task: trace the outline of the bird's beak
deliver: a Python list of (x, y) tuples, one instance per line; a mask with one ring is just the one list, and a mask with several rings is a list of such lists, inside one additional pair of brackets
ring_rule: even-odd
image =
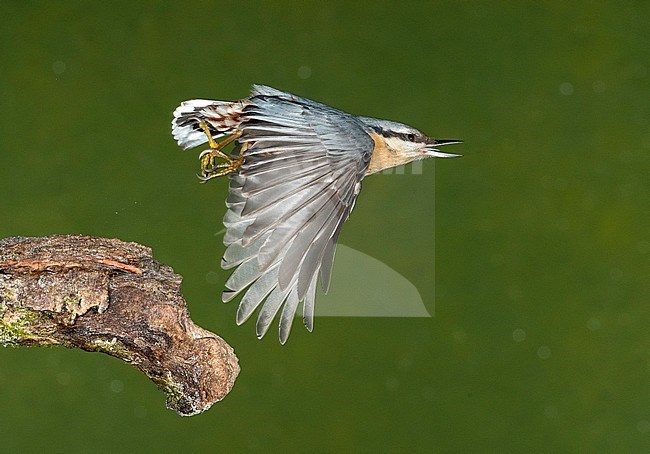
[(461, 143), (463, 142), (460, 140), (448, 140), (434, 139), (430, 139), (427, 143), (425, 150), (426, 155), (429, 157), (435, 157), (448, 158), (459, 157), (462, 156), (458, 154), (446, 153), (440, 152), (436, 147), (445, 145)]

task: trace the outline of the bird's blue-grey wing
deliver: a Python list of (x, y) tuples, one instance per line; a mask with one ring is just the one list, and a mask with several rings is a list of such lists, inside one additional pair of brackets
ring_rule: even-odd
[(263, 337), (280, 309), (280, 342), (286, 342), (298, 304), (303, 303), (303, 319), (307, 329), (312, 330), (316, 287), (319, 271), (324, 288), (328, 287), (337, 237), (342, 225), (349, 215), (360, 189), (360, 182), (367, 169), (374, 142), (354, 117), (318, 104), (267, 93), (260, 93), (251, 97), (242, 117), (242, 135), (238, 141), (244, 149), (245, 162), (238, 173), (231, 176), (230, 191), (224, 223), (227, 229), (224, 241), (227, 247), (222, 264), (225, 269), (237, 267), (226, 283), (223, 301), (229, 301), (245, 289), (237, 314), (237, 321), (240, 325), (261, 305), (256, 328), (258, 337)]

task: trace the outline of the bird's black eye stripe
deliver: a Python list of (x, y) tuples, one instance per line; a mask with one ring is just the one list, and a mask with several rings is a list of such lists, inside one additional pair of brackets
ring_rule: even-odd
[(396, 137), (401, 139), (405, 141), (416, 142), (422, 142), (426, 140), (425, 137), (420, 134), (410, 133), (401, 133), (379, 128), (376, 128), (377, 132), (385, 137)]

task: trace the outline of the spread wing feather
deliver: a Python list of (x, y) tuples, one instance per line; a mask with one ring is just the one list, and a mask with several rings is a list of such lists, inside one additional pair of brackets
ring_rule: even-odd
[(314, 275), (311, 283), (303, 303), (303, 318), (304, 324), (308, 331), (312, 332), (313, 328), (313, 323), (315, 300), (316, 287), (318, 275)]
[(373, 146), (373, 141), (354, 117), (313, 102), (265, 87), (256, 86), (242, 114), (240, 144), (247, 144), (244, 153), (246, 160), (237, 174), (231, 176), (230, 191), (224, 223), (227, 229), (224, 241), (227, 247), (222, 262), (223, 269), (236, 268), (228, 280), (222, 299), (228, 301), (246, 289), (237, 311), (237, 323), (243, 323), (261, 305), (255, 330), (259, 338), (263, 336), (280, 310), (280, 342), (286, 342), (298, 306), (303, 303), (303, 321), (308, 330), (312, 331), (316, 288), (319, 274), (324, 289), (329, 285), (336, 241), (342, 225), (352, 209), (360, 188), (360, 182), (367, 169)]
[(338, 230), (333, 237), (329, 239), (324, 251), (323, 256), (322, 265), (320, 269), (320, 278), (323, 291), (326, 293), (328, 292), (331, 279), (332, 267), (333, 264), (338, 236)]

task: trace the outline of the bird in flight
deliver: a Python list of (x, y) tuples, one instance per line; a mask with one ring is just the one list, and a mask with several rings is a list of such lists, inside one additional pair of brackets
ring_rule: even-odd
[[(226, 230), (224, 241), (226, 248), (221, 264), (223, 269), (235, 269), (227, 281), (221, 300), (228, 302), (244, 291), (235, 320), (242, 325), (260, 305), (255, 334), (261, 339), (265, 334), (280, 311), (279, 336), (281, 344), (286, 343), (297, 308), (302, 303), (303, 322), (310, 332), (313, 328), (315, 297), (318, 279), (325, 293), (329, 287), (337, 240), (342, 226), (352, 211), (365, 176), (393, 167), (429, 157), (455, 157), (460, 155), (440, 152), (437, 147), (462, 141), (432, 139), (413, 127), (396, 122), (352, 115), (320, 103), (266, 86), (254, 85), (250, 96), (237, 101), (219, 101), (199, 99), (185, 101), (173, 112), (172, 135), (184, 150), (208, 143), (210, 147), (200, 154), (202, 181), (227, 174), (230, 180), (224, 223)], [(221, 150), (234, 141), (234, 147), (230, 155)]]

